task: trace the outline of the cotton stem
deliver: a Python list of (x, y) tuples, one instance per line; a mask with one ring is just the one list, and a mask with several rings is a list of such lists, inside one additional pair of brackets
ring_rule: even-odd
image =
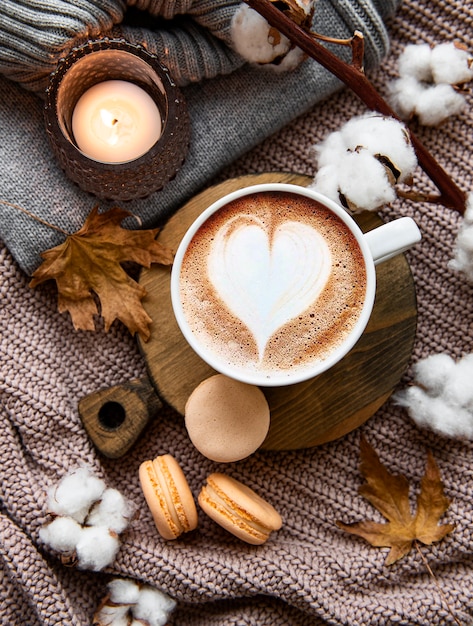
[[(363, 71), (361, 62), (354, 62), (348, 63), (339, 58), (315, 39), (313, 34), (299, 26), (268, 0), (244, 0), (247, 4), (265, 18), (269, 24), (275, 28), (285, 36), (295, 45), (329, 71), (353, 91), (368, 108), (383, 115), (399, 119), (397, 115), (379, 93), (366, 76)], [(446, 207), (457, 210), (460, 214), (464, 214), (466, 207), (466, 195), (443, 169), (427, 149), (410, 130), (411, 141), (416, 153), (419, 165), (439, 190), (438, 202)]]
[(69, 233), (63, 229), (40, 218), (31, 212), (17, 205), (4, 200), (0, 200), (0, 204), (8, 206), (25, 214), (31, 218), (42, 224), (63, 234), (69, 237)]
[(429, 574), (433, 580), (443, 601), (452, 617), (456, 623), (460, 626), (464, 626), (462, 623), (454, 613), (448, 602), (448, 601), (440, 585), (438, 580), (435, 575), (426, 558), (421, 549), (418, 541), (414, 541), (414, 545), (424, 564)]

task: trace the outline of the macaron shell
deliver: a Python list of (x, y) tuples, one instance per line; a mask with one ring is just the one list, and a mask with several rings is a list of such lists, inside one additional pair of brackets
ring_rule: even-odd
[(268, 403), (263, 393), (258, 387), (237, 381), (218, 373), (203, 381), (188, 398), (185, 409), (185, 424), (192, 443), (205, 457), (217, 462), (234, 462), (248, 457), (260, 447), (267, 435), (270, 423), (270, 412)]
[(282, 525), (281, 517), (274, 507), (248, 487), (239, 481), (221, 473), (213, 473), (207, 479), (207, 483), (202, 489), (198, 498), (199, 504), (204, 512), (222, 527), (242, 540), (253, 545), (261, 545), (268, 539), (271, 532), (280, 529)]
[(140, 481), (145, 498), (159, 532), (163, 538), (172, 540), (177, 538), (183, 533), (196, 529), (198, 517), (194, 499), (182, 469), (174, 457), (170, 454), (158, 456), (152, 461), (148, 460), (141, 464), (139, 470)]

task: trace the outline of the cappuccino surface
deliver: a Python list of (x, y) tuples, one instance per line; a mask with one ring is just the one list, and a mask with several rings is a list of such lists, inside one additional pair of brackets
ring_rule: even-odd
[(366, 270), (362, 252), (355, 237), (345, 223), (322, 204), (311, 198), (283, 191), (263, 191), (238, 198), (215, 212), (198, 230), (185, 252), (180, 275), (180, 295), (185, 317), (192, 333), (218, 363), (244, 371), (257, 372), (269, 379), (309, 368), (317, 361), (325, 360), (343, 343), (357, 322), (363, 307), (366, 289)]

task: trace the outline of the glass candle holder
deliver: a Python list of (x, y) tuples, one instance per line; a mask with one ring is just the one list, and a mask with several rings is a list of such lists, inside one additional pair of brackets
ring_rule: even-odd
[(173, 178), (184, 162), (189, 147), (190, 135), (190, 123), (186, 105), (180, 90), (173, 81), (167, 68), (162, 65), (157, 58), (142, 47), (119, 39), (104, 38), (73, 48), (67, 56), (59, 61), (58, 66), (52, 74), (46, 91), (45, 114), (46, 131), (53, 151), (66, 175), (84, 190), (102, 199), (123, 201), (146, 197), (162, 188)]

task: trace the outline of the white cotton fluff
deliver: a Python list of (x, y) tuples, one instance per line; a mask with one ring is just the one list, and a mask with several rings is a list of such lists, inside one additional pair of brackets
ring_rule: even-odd
[(451, 373), (444, 390), (444, 397), (453, 404), (456, 404), (473, 411), (473, 354), (465, 356), (458, 361)]
[(345, 153), (339, 161), (339, 176), (338, 180), (339, 190), (355, 209), (362, 209), (372, 211), (383, 205), (394, 201), (396, 195), (387, 175), (385, 167), (366, 150)]
[(440, 434), (450, 437), (473, 439), (473, 386), (471, 382), (473, 378), (473, 354), (466, 355), (456, 363), (449, 355), (440, 354), (430, 356), (416, 364), (414, 371), (415, 378), (414, 385), (395, 394), (392, 398), (401, 406), (406, 407), (409, 415), (420, 427), (428, 428)]
[(242, 3), (233, 16), (231, 27), (231, 34), (234, 48), (243, 58), (252, 63), (263, 64), (271, 63), (275, 59), (286, 54), (289, 50), (291, 44), (287, 38), (280, 34), (279, 41), (274, 40), (270, 35), (270, 27), (267, 21), (257, 12), (244, 3)]
[(84, 527), (76, 547), (79, 568), (95, 571), (99, 571), (113, 563), (119, 548), (119, 541), (117, 535), (110, 532), (108, 528), (101, 526), (93, 526), (91, 527)]
[[(148, 585), (140, 585), (129, 579), (113, 579), (108, 585), (109, 597), (94, 616), (96, 622), (103, 626), (145, 626), (166, 626), (170, 615), (177, 605), (176, 601), (169, 596), (157, 589)], [(127, 622), (123, 621), (126, 616)]]
[(398, 60), (398, 67), (399, 75), (405, 77), (413, 77), (416, 81), (429, 82), (432, 80), (432, 71), (431, 67), (432, 55), (432, 47), (428, 44), (410, 44), (405, 47)]
[(434, 394), (439, 395), (445, 387), (446, 383), (450, 378), (455, 365), (454, 359), (449, 355), (445, 353), (440, 353), (432, 355), (421, 360), (416, 363), (413, 369), (415, 378), (417, 383), (426, 388), (431, 389)]
[(103, 493), (100, 501), (96, 503), (87, 519), (87, 524), (90, 526), (94, 525), (105, 526), (119, 534), (125, 530), (128, 525), (133, 514), (133, 507), (117, 489), (107, 488)]
[(375, 210), (386, 203), (392, 202), (395, 198), (394, 181), (389, 178), (385, 166), (388, 161), (397, 171), (399, 182), (405, 182), (410, 179), (417, 165), (417, 158), (405, 126), (403, 122), (372, 112), (353, 118), (338, 131), (330, 134), (319, 144), (312, 147), (318, 163), (318, 170), (310, 187), (338, 202), (339, 193), (345, 197), (349, 205), (366, 210)]
[(427, 126), (436, 126), (442, 123), (451, 116), (458, 115), (463, 110), (466, 105), (466, 101), (463, 95), (456, 91), (451, 85), (445, 84), (437, 84), (425, 88), (418, 96), (415, 106), (415, 112), (421, 124)]
[(352, 119), (342, 128), (345, 145), (353, 150), (360, 145), (373, 155), (382, 155), (388, 157), (400, 172), (399, 182), (403, 182), (411, 176), (417, 165), (417, 157), (410, 141), (408, 132), (404, 124), (396, 119), (380, 115), (376, 113), (369, 113)]
[(401, 398), (397, 398), (400, 405), (406, 407), (410, 416), (419, 427), (426, 428), (446, 437), (455, 438), (462, 438), (473, 439), (473, 417), (472, 413), (464, 408), (449, 404), (443, 397), (432, 397), (418, 387), (409, 387)]
[(54, 550), (61, 552), (72, 552), (74, 551), (82, 533), (82, 526), (72, 518), (66, 517), (57, 517), (48, 524), (42, 527), (39, 532), (40, 539)]
[(127, 579), (114, 579), (109, 582), (107, 586), (111, 601), (116, 604), (135, 604), (138, 602), (140, 591), (139, 585), (134, 581)]
[(455, 242), (454, 251), (454, 257), (449, 263), (449, 267), (454, 270), (462, 272), (469, 281), (473, 283), (473, 192), (467, 196), (466, 208), (460, 228)]
[(106, 487), (105, 482), (93, 474), (89, 467), (81, 467), (70, 472), (61, 479), (58, 484), (49, 490), (47, 504), (49, 511), (58, 515), (62, 515), (71, 517), (80, 523), (83, 523), (93, 503), (100, 498)]
[(451, 42), (436, 45), (432, 50), (431, 59), (431, 68), (433, 80), (436, 84), (445, 83), (453, 85), (458, 85), (469, 82), (473, 79), (473, 58), (466, 50)]
[(339, 171), (336, 166), (329, 164), (319, 169), (316, 174), (312, 182), (307, 186), (339, 204), (341, 204), (339, 190)]
[(400, 78), (389, 83), (388, 88), (389, 94), (388, 98), (392, 107), (401, 118), (406, 120), (416, 115), (420, 123), (427, 126), (437, 126), (443, 122), (449, 117), (460, 114), (466, 105), (466, 101), (463, 95), (452, 86), (467, 83), (473, 79), (473, 57), (464, 49), (450, 42), (432, 47), (426, 44), (410, 45), (405, 48), (399, 59), (398, 65)]
[(133, 616), (139, 620), (146, 620), (150, 626), (164, 626), (167, 622), (169, 615), (175, 608), (176, 602), (171, 598), (157, 589), (150, 587), (143, 587), (140, 591), (138, 602), (133, 609)]
[(417, 81), (416, 77), (410, 76), (404, 76), (400, 78), (392, 81), (388, 85), (388, 98), (391, 105), (401, 119), (408, 120), (414, 116), (416, 112), (416, 106), (425, 89), (424, 84)]

